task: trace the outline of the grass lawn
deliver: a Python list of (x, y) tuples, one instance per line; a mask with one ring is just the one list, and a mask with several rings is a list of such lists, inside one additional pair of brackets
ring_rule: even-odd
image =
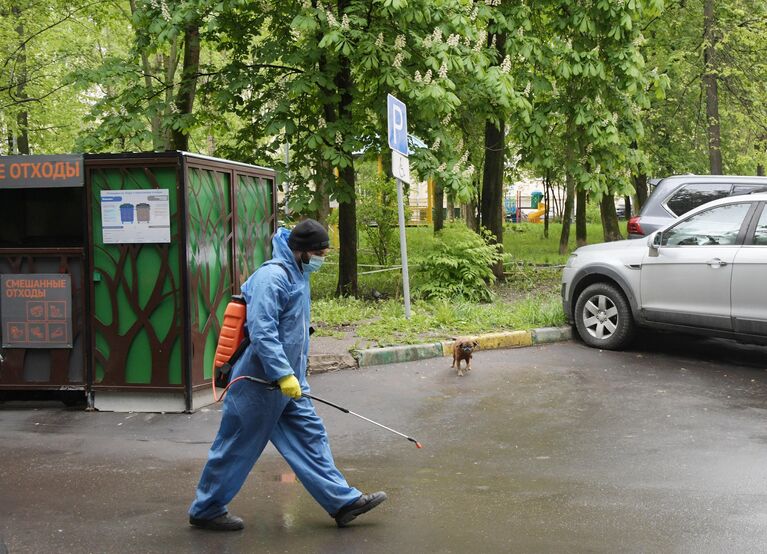
[[(412, 296), (412, 318), (404, 319), (401, 270), (367, 273), (380, 269), (361, 232), (358, 258), (360, 298), (333, 298), (337, 280), (337, 251), (332, 251), (322, 271), (312, 277), (312, 319), (319, 336), (354, 336), (367, 344), (387, 345), (426, 342), (495, 331), (529, 329), (537, 327), (563, 325), (565, 320), (559, 295), (561, 268), (568, 256), (557, 253), (562, 224), (551, 223), (548, 238), (544, 237), (542, 224), (507, 224), (504, 235), (504, 257), (506, 265), (506, 282), (492, 284), (493, 302), (484, 304), (459, 301), (420, 300), (417, 295), (418, 286), (425, 278), (418, 270), (418, 257), (429, 251), (434, 236), (430, 227), (407, 228), (408, 253)], [(589, 243), (602, 242), (601, 225), (588, 226)], [(570, 252), (575, 249), (574, 226), (571, 230)]]

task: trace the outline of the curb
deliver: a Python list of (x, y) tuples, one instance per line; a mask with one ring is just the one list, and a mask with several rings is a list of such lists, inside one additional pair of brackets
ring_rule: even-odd
[[(357, 367), (363, 367), (411, 361), (437, 357), (451, 356), (453, 341), (445, 341), (433, 343), (387, 347), (359, 350), (352, 353), (357, 363)], [(526, 347), (541, 344), (564, 341), (572, 339), (572, 328), (569, 326), (532, 329), (531, 331), (517, 331), (483, 334), (475, 337), (481, 350), (493, 349)]]
[(357, 361), (352, 354), (338, 355), (319, 354), (308, 356), (308, 367), (307, 369), (310, 374), (317, 374), (344, 369), (356, 369), (359, 367)]

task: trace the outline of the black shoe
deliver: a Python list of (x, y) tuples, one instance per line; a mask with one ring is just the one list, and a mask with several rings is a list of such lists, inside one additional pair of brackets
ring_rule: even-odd
[(196, 528), (218, 531), (231, 531), (242, 530), (244, 527), (244, 523), (241, 518), (225, 513), (213, 519), (205, 519), (189, 517), (189, 523)]
[(351, 504), (341, 509), (334, 517), (339, 528), (344, 527), (358, 516), (367, 512), (380, 504), (387, 499), (386, 493), (381, 491), (370, 494), (365, 494)]

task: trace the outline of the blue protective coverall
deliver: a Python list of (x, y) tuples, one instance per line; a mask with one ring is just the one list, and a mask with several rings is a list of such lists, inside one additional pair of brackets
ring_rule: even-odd
[[(349, 485), (334, 463), (323, 422), (317, 415), (310, 399), (303, 396), (295, 400), (259, 384), (243, 380), (232, 385), (225, 398), (220, 428), (211, 448), (196, 491), (196, 497), (189, 510), (189, 515), (195, 518), (212, 519), (227, 512), (227, 505), (238, 492), (267, 443), (271, 441), (288, 463), (306, 489), (331, 516), (363, 494)], [(289, 231), (281, 227), (272, 239), (273, 259), (279, 261), (283, 267), (273, 262), (262, 265), (242, 286), (242, 292), (247, 304), (247, 328), (252, 342), (232, 369), (232, 379), (242, 375), (249, 375), (273, 382), (294, 372), (304, 392), (310, 391), (306, 376), (309, 341), (310, 301), (309, 274), (300, 270), (287, 243)]]

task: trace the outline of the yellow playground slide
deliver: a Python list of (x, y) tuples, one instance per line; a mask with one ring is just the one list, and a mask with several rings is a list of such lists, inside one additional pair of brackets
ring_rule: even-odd
[(542, 218), (546, 212), (546, 205), (544, 202), (540, 202), (537, 210), (532, 212), (527, 215), (529, 223), (540, 223)]

